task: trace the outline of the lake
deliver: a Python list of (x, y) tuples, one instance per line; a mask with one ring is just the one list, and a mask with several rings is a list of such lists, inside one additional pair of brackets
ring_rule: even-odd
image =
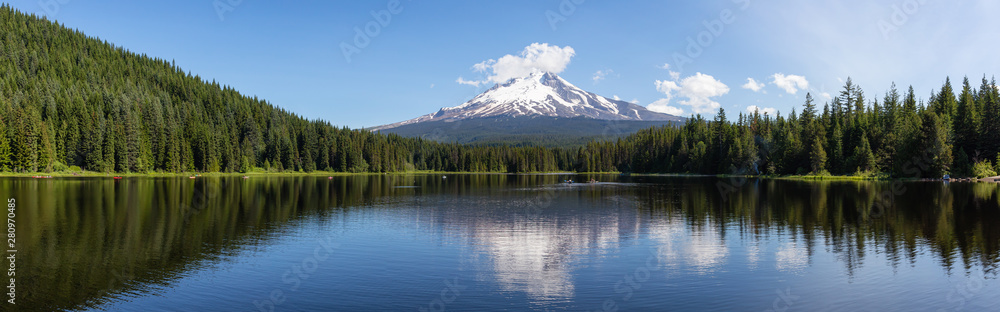
[[(1000, 185), (986, 183), (807, 181), (697, 177), (590, 175), (451, 175), (280, 176), (222, 177), (3, 179), (0, 193), (17, 201), (17, 308), (28, 310), (221, 311), (450, 311), (495, 310), (639, 311), (662, 310), (703, 311), (1000, 311)], [(585, 181), (594, 178), (601, 183), (560, 183), (567, 179)]]

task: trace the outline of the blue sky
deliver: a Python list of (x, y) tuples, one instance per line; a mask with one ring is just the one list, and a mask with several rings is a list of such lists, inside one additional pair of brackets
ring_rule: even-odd
[[(839, 91), (848, 75), (864, 88), (867, 98), (881, 97), (894, 81), (901, 90), (912, 84), (920, 98), (926, 98), (950, 76), (956, 85), (967, 75), (977, 88), (981, 77), (1000, 73), (1000, 41), (996, 40), (998, 1), (949, 2), (937, 0), (876, 1), (613, 1), (591, 0), (535, 1), (295, 1), (211, 0), (156, 2), (141, 1), (31, 0), (10, 3), (17, 9), (42, 15), (139, 53), (174, 61), (185, 70), (233, 87), (246, 95), (255, 95), (298, 114), (356, 128), (402, 121), (464, 102), (493, 85), (490, 81), (527, 67), (557, 68), (560, 76), (586, 90), (686, 116), (700, 111), (712, 116), (719, 106), (726, 109), (730, 118), (752, 106), (786, 113), (801, 105), (808, 91), (822, 103)], [(479, 86), (457, 83), (458, 79), (483, 82)], [(354, 28), (369, 32), (359, 38)], [(489, 63), (509, 55), (507, 62)]]

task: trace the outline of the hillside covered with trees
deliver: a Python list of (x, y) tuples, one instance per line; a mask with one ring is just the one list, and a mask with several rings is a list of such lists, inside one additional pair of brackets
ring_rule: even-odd
[(245, 96), (228, 87), (186, 72), (171, 62), (138, 54), (32, 15), (25, 15), (5, 5), (0, 10), (0, 50), (4, 56), (0, 63), (0, 69), (4, 74), (0, 81), (0, 172), (47, 172), (64, 170), (70, 166), (98, 172), (244, 172), (259, 168), (274, 171), (392, 172), (410, 170), (520, 172), (570, 170), (574, 166), (567, 151), (534, 147), (477, 147), (455, 144), (447, 144), (335, 127), (326, 122), (297, 116), (261, 99)]
[(895, 177), (938, 177), (950, 173), (960, 176), (995, 176), (994, 161), (1000, 161), (1000, 96), (994, 80), (987, 80), (984, 75), (978, 89), (965, 78), (956, 94), (948, 77), (939, 91), (932, 92), (928, 101), (919, 100), (911, 87), (902, 95), (893, 84), (882, 99), (868, 99), (861, 88), (848, 79), (840, 94), (819, 110), (811, 95), (807, 95), (802, 112), (781, 116), (769, 116), (756, 113), (738, 116), (735, 123), (728, 122), (723, 108), (711, 122), (697, 115), (681, 127), (662, 127), (645, 130), (615, 142), (592, 142), (579, 152), (581, 170), (586, 171), (681, 172), (716, 174), (857, 174), (888, 173)]
[(823, 174), (888, 173), (895, 177), (938, 177), (947, 173), (963, 176), (995, 175), (995, 163), (1000, 155), (1000, 101), (995, 81), (983, 79), (977, 88), (965, 78), (956, 92), (949, 79), (924, 102), (915, 95), (912, 87), (901, 93), (893, 85), (881, 99), (867, 98), (861, 88), (848, 80), (841, 93), (820, 109), (809, 94), (800, 113), (774, 116), (742, 113), (731, 123), (722, 109), (711, 121), (695, 115), (682, 125), (649, 128), (619, 139), (592, 141), (579, 148), (552, 148), (525, 146), (452, 144), (336, 127), (321, 120), (308, 120), (255, 97), (246, 97), (229, 87), (185, 72), (172, 62), (135, 53), (33, 15), (22, 14), (5, 5), (0, 10), (0, 50), (4, 57), (0, 62), (0, 172), (53, 172), (75, 167), (94, 172), (244, 172), (256, 170), (279, 171), (395, 172), (418, 170), (496, 172), (529, 172), (552, 171), (734, 174)]

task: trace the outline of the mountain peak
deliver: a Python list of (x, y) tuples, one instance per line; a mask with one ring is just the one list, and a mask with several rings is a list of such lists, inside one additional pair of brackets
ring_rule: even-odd
[(676, 116), (649, 111), (645, 107), (622, 101), (610, 99), (581, 89), (551, 72), (535, 71), (524, 77), (513, 78), (494, 86), (460, 106), (442, 108), (438, 112), (402, 122), (373, 128), (376, 130), (389, 129), (404, 125), (429, 121), (451, 121), (475, 118), (503, 117), (542, 116), (564, 118), (574, 118), (581, 117), (602, 120), (665, 121), (675, 121), (683, 119)]

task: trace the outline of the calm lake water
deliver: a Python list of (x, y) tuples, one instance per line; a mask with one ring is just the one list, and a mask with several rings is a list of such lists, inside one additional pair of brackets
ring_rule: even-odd
[[(790, 311), (1000, 311), (1000, 187), (996, 184), (921, 182), (819, 182), (599, 175), (378, 175), (342, 177), (160, 178), (0, 179), (0, 194), (17, 199), (19, 310), (230, 311), (453, 311), (492, 310), (649, 311), (653, 310)], [(601, 184), (562, 184), (566, 178), (585, 181), (593, 177)]]

